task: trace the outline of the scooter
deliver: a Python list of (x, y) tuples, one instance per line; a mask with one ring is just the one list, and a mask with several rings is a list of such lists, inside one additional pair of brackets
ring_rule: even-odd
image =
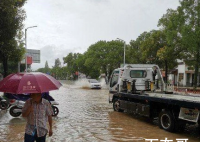
[[(19, 101), (17, 100), (21, 100), (21, 103), (24, 103), (22, 102), (26, 100), (30, 97), (26, 96), (28, 95), (20, 94), (19, 95), (8, 93), (4, 93), (3, 97), (5, 101), (4, 102), (6, 103), (6, 107), (5, 105), (4, 109), (7, 109), (11, 107), (11, 106), (15, 106), (18, 105)], [(20, 97), (18, 96), (20, 95)]]
[[(25, 101), (28, 99), (24, 100), (20, 100), (20, 99), (19, 97), (16, 101), (15, 99), (15, 102), (13, 102), (11, 107), (9, 111), (10, 115), (14, 117), (17, 117), (21, 115), (22, 113), (22, 109), (25, 103)], [(53, 115), (51, 116), (57, 116), (59, 112), (58, 106), (57, 108), (55, 105), (59, 105), (59, 103), (54, 100), (48, 93), (43, 93), (42, 96), (42, 98), (47, 99), (50, 103), (52, 107), (53, 111)]]
[(53, 111), (53, 115), (51, 116), (55, 116), (54, 117), (58, 115), (59, 111), (58, 107), (54, 106), (57, 105), (59, 105), (59, 103), (55, 101), (50, 101)]
[(57, 116), (59, 112), (58, 106), (57, 108), (55, 105), (59, 105), (59, 103), (55, 101), (55, 99), (53, 97), (49, 95), (49, 92), (44, 92), (46, 93), (42, 93), (42, 98), (43, 98), (49, 101), (52, 107), (53, 111), (53, 115), (51, 116)]
[(15, 103), (14, 101), (9, 111), (10, 115), (14, 117), (17, 117), (21, 115), (22, 113), (22, 109), (25, 103), (24, 101), (19, 100), (15, 100)]
[[(14, 117), (17, 117), (21, 115), (22, 113), (22, 109), (25, 103), (24, 101), (16, 100), (15, 104), (13, 104), (13, 107), (12, 105), (9, 111), (10, 115)], [(59, 112), (58, 106), (57, 108), (55, 105), (59, 105), (59, 103), (55, 101), (50, 101), (53, 111), (53, 115), (51, 116), (57, 116)]]
[(0, 109), (2, 110), (6, 110), (9, 106), (9, 104), (7, 100), (5, 100), (1, 95), (0, 98)]

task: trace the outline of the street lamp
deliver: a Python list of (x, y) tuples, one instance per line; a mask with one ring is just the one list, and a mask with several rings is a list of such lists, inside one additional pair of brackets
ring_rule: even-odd
[(126, 42), (123, 40), (119, 38), (116, 39), (119, 40), (123, 42), (124, 42), (124, 63), (123, 63), (125, 67), (125, 50)]
[(38, 26), (30, 26), (32, 27), (27, 27), (25, 30), (25, 46), (26, 50), (25, 61), (26, 71), (27, 73), (27, 30), (30, 28), (34, 28)]

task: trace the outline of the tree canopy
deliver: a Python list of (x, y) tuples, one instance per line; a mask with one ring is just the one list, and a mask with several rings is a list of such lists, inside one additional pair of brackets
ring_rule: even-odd
[(200, 39), (199, 41), (200, 35), (200, 1), (192, 0), (181, 0), (180, 2), (180, 6), (175, 10), (169, 9), (165, 15), (159, 20), (159, 24), (158, 24), (165, 33), (167, 38), (167, 42), (172, 46), (174, 50), (172, 51), (177, 51), (174, 53), (179, 53), (178, 57), (184, 59), (185, 62), (190, 65), (195, 67), (195, 72), (194, 83), (196, 88), (197, 82), (197, 76), (199, 67), (200, 59)]
[(122, 41), (114, 40), (112, 41), (99, 41), (96, 43), (91, 45), (88, 49), (84, 54), (76, 53), (70, 53), (65, 57), (63, 59), (65, 64), (66, 63), (67, 63), (68, 71), (68, 73), (72, 73), (76, 71), (79, 71), (93, 78), (97, 78), (102, 73), (108, 74), (110, 75), (113, 69), (119, 67), (122, 62), (123, 64), (123, 50), (124, 44)]
[(22, 36), (22, 32), (21, 31), (23, 27), (23, 23), (22, 23), (25, 18), (26, 17), (25, 12), (22, 8), (22, 7), (26, 1), (27, 0), (1, 0), (0, 3), (0, 62), (4, 63), (3, 64), (4, 70), (4, 76), (8, 75), (7, 74), (8, 66), (7, 66), (9, 61), (21, 61), (23, 54), (24, 56), (25, 51), (23, 48)]

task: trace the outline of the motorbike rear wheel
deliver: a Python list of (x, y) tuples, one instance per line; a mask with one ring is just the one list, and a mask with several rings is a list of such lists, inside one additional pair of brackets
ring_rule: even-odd
[(21, 114), (21, 112), (15, 112), (15, 109), (23, 109), (16, 106), (14, 106), (10, 108), (9, 112), (11, 116), (16, 117), (20, 116)]
[(0, 109), (2, 110), (6, 110), (9, 106), (10, 105), (6, 102), (0, 102)]
[(57, 116), (59, 112), (59, 110), (56, 106), (52, 106), (53, 111), (53, 115), (51, 116)]

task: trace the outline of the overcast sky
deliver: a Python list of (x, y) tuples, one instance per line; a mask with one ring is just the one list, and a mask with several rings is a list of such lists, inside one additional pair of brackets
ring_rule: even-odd
[(63, 57), (67, 56), (70, 52), (77, 53), (84, 53), (90, 45), (102, 40), (110, 41), (118, 38), (122, 39), (128, 43), (132, 40), (135, 40), (139, 35), (145, 31), (150, 31), (154, 29), (158, 29), (157, 25), (159, 20), (168, 8), (176, 9), (179, 4), (179, 0), (28, 0), (24, 7), (27, 17), (24, 23), (26, 28), (32, 26), (39, 26), (27, 30), (27, 49), (39, 49), (41, 52), (41, 63), (32, 63), (32, 69), (34, 70), (44, 67), (47, 60), (50, 68), (53, 66), (56, 58), (60, 58), (63, 66)]

